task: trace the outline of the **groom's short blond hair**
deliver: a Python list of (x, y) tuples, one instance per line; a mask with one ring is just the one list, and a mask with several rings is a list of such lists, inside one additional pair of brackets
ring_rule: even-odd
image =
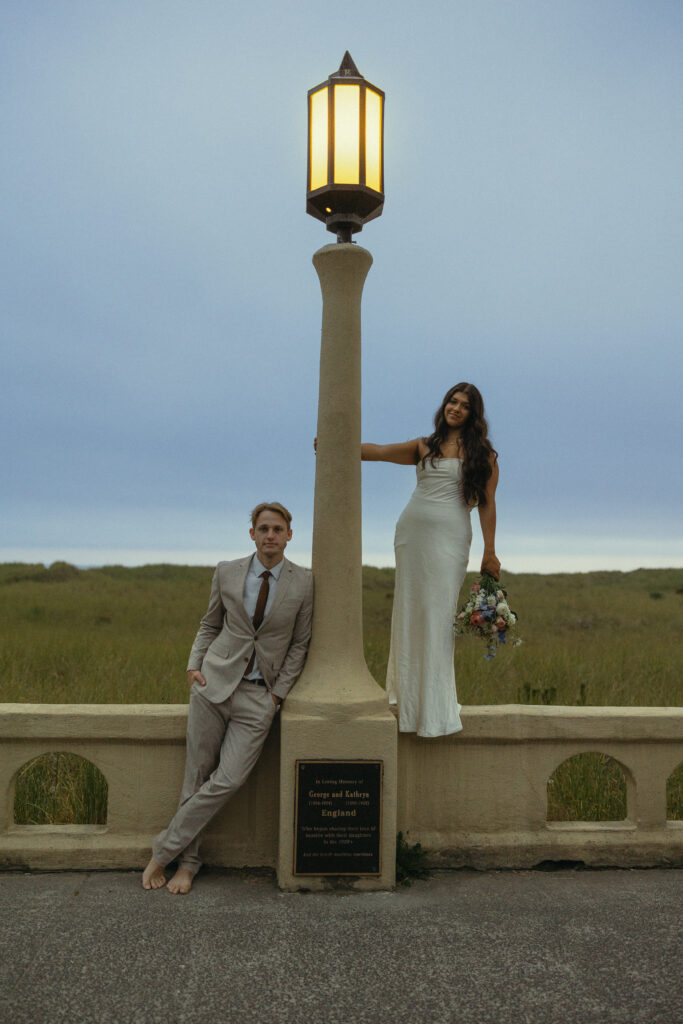
[(260, 514), (265, 511), (271, 511), (280, 515), (286, 522), (289, 529), (291, 527), (292, 515), (280, 502), (264, 502), (257, 505), (251, 512), (251, 518), (252, 528), (256, 527), (257, 521)]

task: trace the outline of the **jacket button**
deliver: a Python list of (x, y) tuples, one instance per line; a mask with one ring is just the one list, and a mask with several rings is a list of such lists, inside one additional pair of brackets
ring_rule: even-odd
[(245, 657), (244, 660), (246, 662), (248, 662), (249, 658), (247, 657)]

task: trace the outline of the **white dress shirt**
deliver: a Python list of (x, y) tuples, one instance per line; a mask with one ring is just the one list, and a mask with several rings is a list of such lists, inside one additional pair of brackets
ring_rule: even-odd
[[(264, 612), (264, 619), (268, 614), (273, 602), (279, 578), (284, 565), (284, 558), (268, 571), (263, 565), (254, 553), (245, 580), (243, 595), (243, 603), (249, 618), (253, 619), (260, 589), (263, 581), (260, 577), (261, 573), (269, 571), (271, 575), (269, 581), (269, 593)], [(259, 668), (257, 659), (255, 660), (252, 670), (246, 678), (252, 680), (262, 679), (262, 674)]]

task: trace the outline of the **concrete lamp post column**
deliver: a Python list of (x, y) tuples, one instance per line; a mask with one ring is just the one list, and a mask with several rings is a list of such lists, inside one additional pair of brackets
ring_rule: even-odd
[[(320, 890), (341, 885), (356, 889), (389, 889), (395, 885), (396, 785), (397, 726), (384, 692), (371, 675), (364, 660), (362, 626), (361, 468), (360, 456), (361, 430), (361, 295), (372, 257), (366, 250), (350, 243), (325, 245), (312, 258), (321, 283), (323, 303), (314, 516), (313, 567), (315, 590), (312, 641), (304, 671), (283, 707), (281, 726), (281, 773), (278, 883), (285, 890)], [(361, 833), (355, 826), (355, 801), (344, 802), (349, 790), (321, 785), (297, 795), (297, 774), (302, 764), (339, 762), (341, 779), (344, 761), (380, 763), (381, 788), (377, 796), (379, 859), (372, 874), (356, 869), (343, 874), (347, 851), (357, 847)], [(308, 825), (310, 835), (327, 845), (341, 867), (309, 874), (297, 869), (296, 844), (301, 842), (303, 802), (315, 796), (309, 815), (324, 814), (320, 826)], [(312, 872), (321, 863), (314, 848)]]

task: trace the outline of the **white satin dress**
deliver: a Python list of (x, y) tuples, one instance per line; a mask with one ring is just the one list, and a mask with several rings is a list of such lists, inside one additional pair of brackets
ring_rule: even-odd
[(458, 733), (462, 727), (455, 685), (453, 624), (460, 589), (466, 572), (472, 535), (470, 509), (462, 497), (462, 460), (441, 458), (435, 462), (417, 465), (417, 487), (397, 523), (395, 535), (396, 572), (390, 648), (386, 687), (390, 703), (398, 705), (400, 732), (415, 732), (424, 738)]

